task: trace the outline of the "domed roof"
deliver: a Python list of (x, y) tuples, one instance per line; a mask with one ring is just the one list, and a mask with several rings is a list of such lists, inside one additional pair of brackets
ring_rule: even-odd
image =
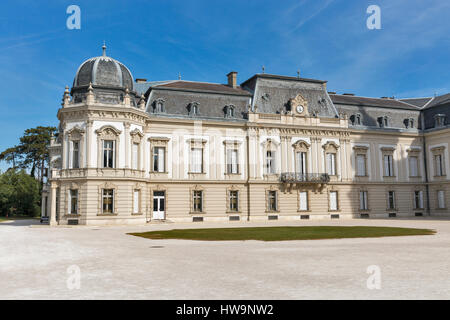
[(98, 86), (113, 87), (128, 88), (130, 91), (133, 90), (133, 78), (131, 73), (127, 67), (118, 61), (110, 57), (106, 56), (106, 46), (103, 44), (103, 55), (89, 59), (82, 63), (77, 72), (74, 80), (73, 87), (87, 86), (91, 83)]

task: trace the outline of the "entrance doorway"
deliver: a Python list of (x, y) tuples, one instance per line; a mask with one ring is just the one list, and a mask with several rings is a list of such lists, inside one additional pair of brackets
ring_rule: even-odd
[(158, 220), (165, 220), (165, 191), (154, 191), (153, 194), (153, 219)]

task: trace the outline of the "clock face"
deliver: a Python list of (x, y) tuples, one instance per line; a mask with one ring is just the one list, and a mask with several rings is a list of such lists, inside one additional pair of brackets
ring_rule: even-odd
[(304, 111), (304, 107), (302, 105), (298, 105), (296, 108), (296, 110), (298, 113), (302, 113)]

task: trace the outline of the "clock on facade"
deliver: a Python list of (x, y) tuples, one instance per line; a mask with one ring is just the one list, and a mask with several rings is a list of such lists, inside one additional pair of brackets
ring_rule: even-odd
[(296, 108), (296, 110), (298, 113), (302, 113), (304, 111), (304, 107), (302, 105), (298, 105)]

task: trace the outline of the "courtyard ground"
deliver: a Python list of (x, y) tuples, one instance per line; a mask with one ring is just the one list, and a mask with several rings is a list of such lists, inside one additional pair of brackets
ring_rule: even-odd
[[(246, 223), (152, 224), (143, 226), (79, 227), (56, 227), (40, 226), (39, 221), (25, 220), (0, 222), (0, 299), (450, 299), (450, 221), (424, 218), (407, 220), (359, 220)], [(126, 233), (187, 228), (279, 226), (283, 225), (298, 226), (384, 226), (435, 229), (438, 234), (430, 236), (420, 236), (267, 242), (259, 241), (223, 241), (153, 240), (132, 236)], [(367, 279), (372, 276), (366, 272), (380, 270), (381, 289), (367, 289)], [(74, 285), (78, 269), (80, 276), (79, 289)]]

